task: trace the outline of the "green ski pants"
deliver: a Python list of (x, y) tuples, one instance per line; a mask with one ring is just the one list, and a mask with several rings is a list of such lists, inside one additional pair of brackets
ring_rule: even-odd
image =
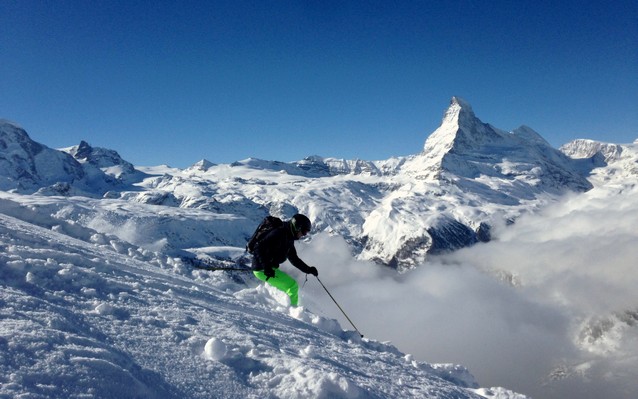
[(263, 270), (258, 270), (253, 272), (255, 276), (259, 279), (276, 288), (286, 293), (290, 298), (291, 306), (298, 306), (298, 285), (296, 281), (290, 276), (284, 272), (274, 268), (275, 276), (267, 279), (266, 275), (264, 274)]

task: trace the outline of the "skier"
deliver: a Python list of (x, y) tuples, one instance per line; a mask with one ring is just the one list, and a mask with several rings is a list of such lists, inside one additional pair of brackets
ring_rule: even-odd
[(253, 254), (253, 273), (259, 279), (284, 292), (290, 297), (291, 305), (296, 307), (298, 303), (298, 285), (294, 278), (279, 269), (279, 265), (288, 260), (297, 268), (307, 274), (318, 276), (318, 271), (316, 267), (309, 266), (302, 260), (298, 256), (293, 242), (308, 234), (311, 229), (311, 222), (305, 215), (296, 214), (288, 221), (270, 231), (261, 239), (255, 243)]

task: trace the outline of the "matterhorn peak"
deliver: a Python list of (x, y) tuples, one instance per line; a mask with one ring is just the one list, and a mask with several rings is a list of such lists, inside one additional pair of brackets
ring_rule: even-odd
[(455, 96), (450, 100), (450, 105), (446, 111), (440, 126), (427, 139), (424, 146), (424, 152), (430, 154), (436, 158), (440, 158), (444, 154), (455, 148), (457, 151), (467, 147), (473, 147), (491, 136), (497, 135), (493, 129), (487, 125), (483, 124), (475, 115), (470, 104), (459, 97)]
[(446, 111), (443, 119), (443, 123), (448, 122), (458, 122), (459, 118), (466, 117), (470, 117), (475, 118), (473, 110), (470, 104), (461, 98), (456, 96), (453, 96), (450, 102), (450, 105)]
[(441, 125), (441, 127), (448, 126), (451, 128), (458, 128), (464, 126), (471, 126), (476, 123), (477, 119), (470, 104), (461, 98), (454, 95), (451, 100), (449, 106), (444, 115)]

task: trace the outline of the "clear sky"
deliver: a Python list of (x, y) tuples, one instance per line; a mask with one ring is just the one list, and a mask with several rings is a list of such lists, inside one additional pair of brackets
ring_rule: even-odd
[(205, 158), (218, 164), (252, 157), (290, 162), (311, 155), (355, 159), (378, 160), (419, 153), (426, 138), (439, 124), (452, 96), (460, 96), (470, 103), (480, 120), (509, 131), (523, 124), (532, 127), (556, 147), (578, 137), (618, 143), (634, 142), (638, 135), (638, 3), (634, 0), (594, 1), (482, 1), (478, 0), (422, 1), (214, 1), (116, 1), (63, 1), (0, 0), (0, 116), (22, 125), (33, 139), (53, 148), (72, 146), (84, 140), (95, 146), (111, 148), (136, 165), (166, 164), (183, 168)]

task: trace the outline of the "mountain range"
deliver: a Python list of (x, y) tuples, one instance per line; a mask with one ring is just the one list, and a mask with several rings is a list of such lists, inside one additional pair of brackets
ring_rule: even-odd
[[(344, 237), (358, 257), (405, 271), (425, 262), (428, 255), (444, 253), (490, 240), (493, 228), (515, 222), (521, 215), (537, 210), (570, 192), (585, 192), (593, 187), (589, 179), (593, 170), (606, 170), (607, 179), (636, 175), (635, 144), (620, 145), (578, 140), (556, 149), (527, 125), (507, 132), (480, 121), (468, 103), (453, 96), (440, 125), (427, 139), (421, 153), (379, 161), (350, 160), (310, 156), (296, 162), (267, 161), (253, 158), (222, 165), (202, 160), (183, 170), (164, 166), (136, 168), (112, 150), (92, 147), (85, 141), (76, 146), (57, 150), (35, 142), (15, 123), (0, 121), (0, 189), (27, 194), (82, 196), (208, 211), (215, 215), (231, 215), (237, 224), (230, 228), (218, 224), (219, 217), (210, 217), (203, 230), (210, 233), (195, 242), (183, 242), (176, 230), (168, 237), (145, 237), (155, 243), (164, 240), (165, 251), (183, 250), (194, 244), (204, 247), (223, 245), (242, 247), (256, 225), (268, 214), (286, 218), (299, 211), (306, 214), (314, 221), (314, 231), (324, 231)], [(157, 223), (141, 215), (131, 215), (142, 225)]]

